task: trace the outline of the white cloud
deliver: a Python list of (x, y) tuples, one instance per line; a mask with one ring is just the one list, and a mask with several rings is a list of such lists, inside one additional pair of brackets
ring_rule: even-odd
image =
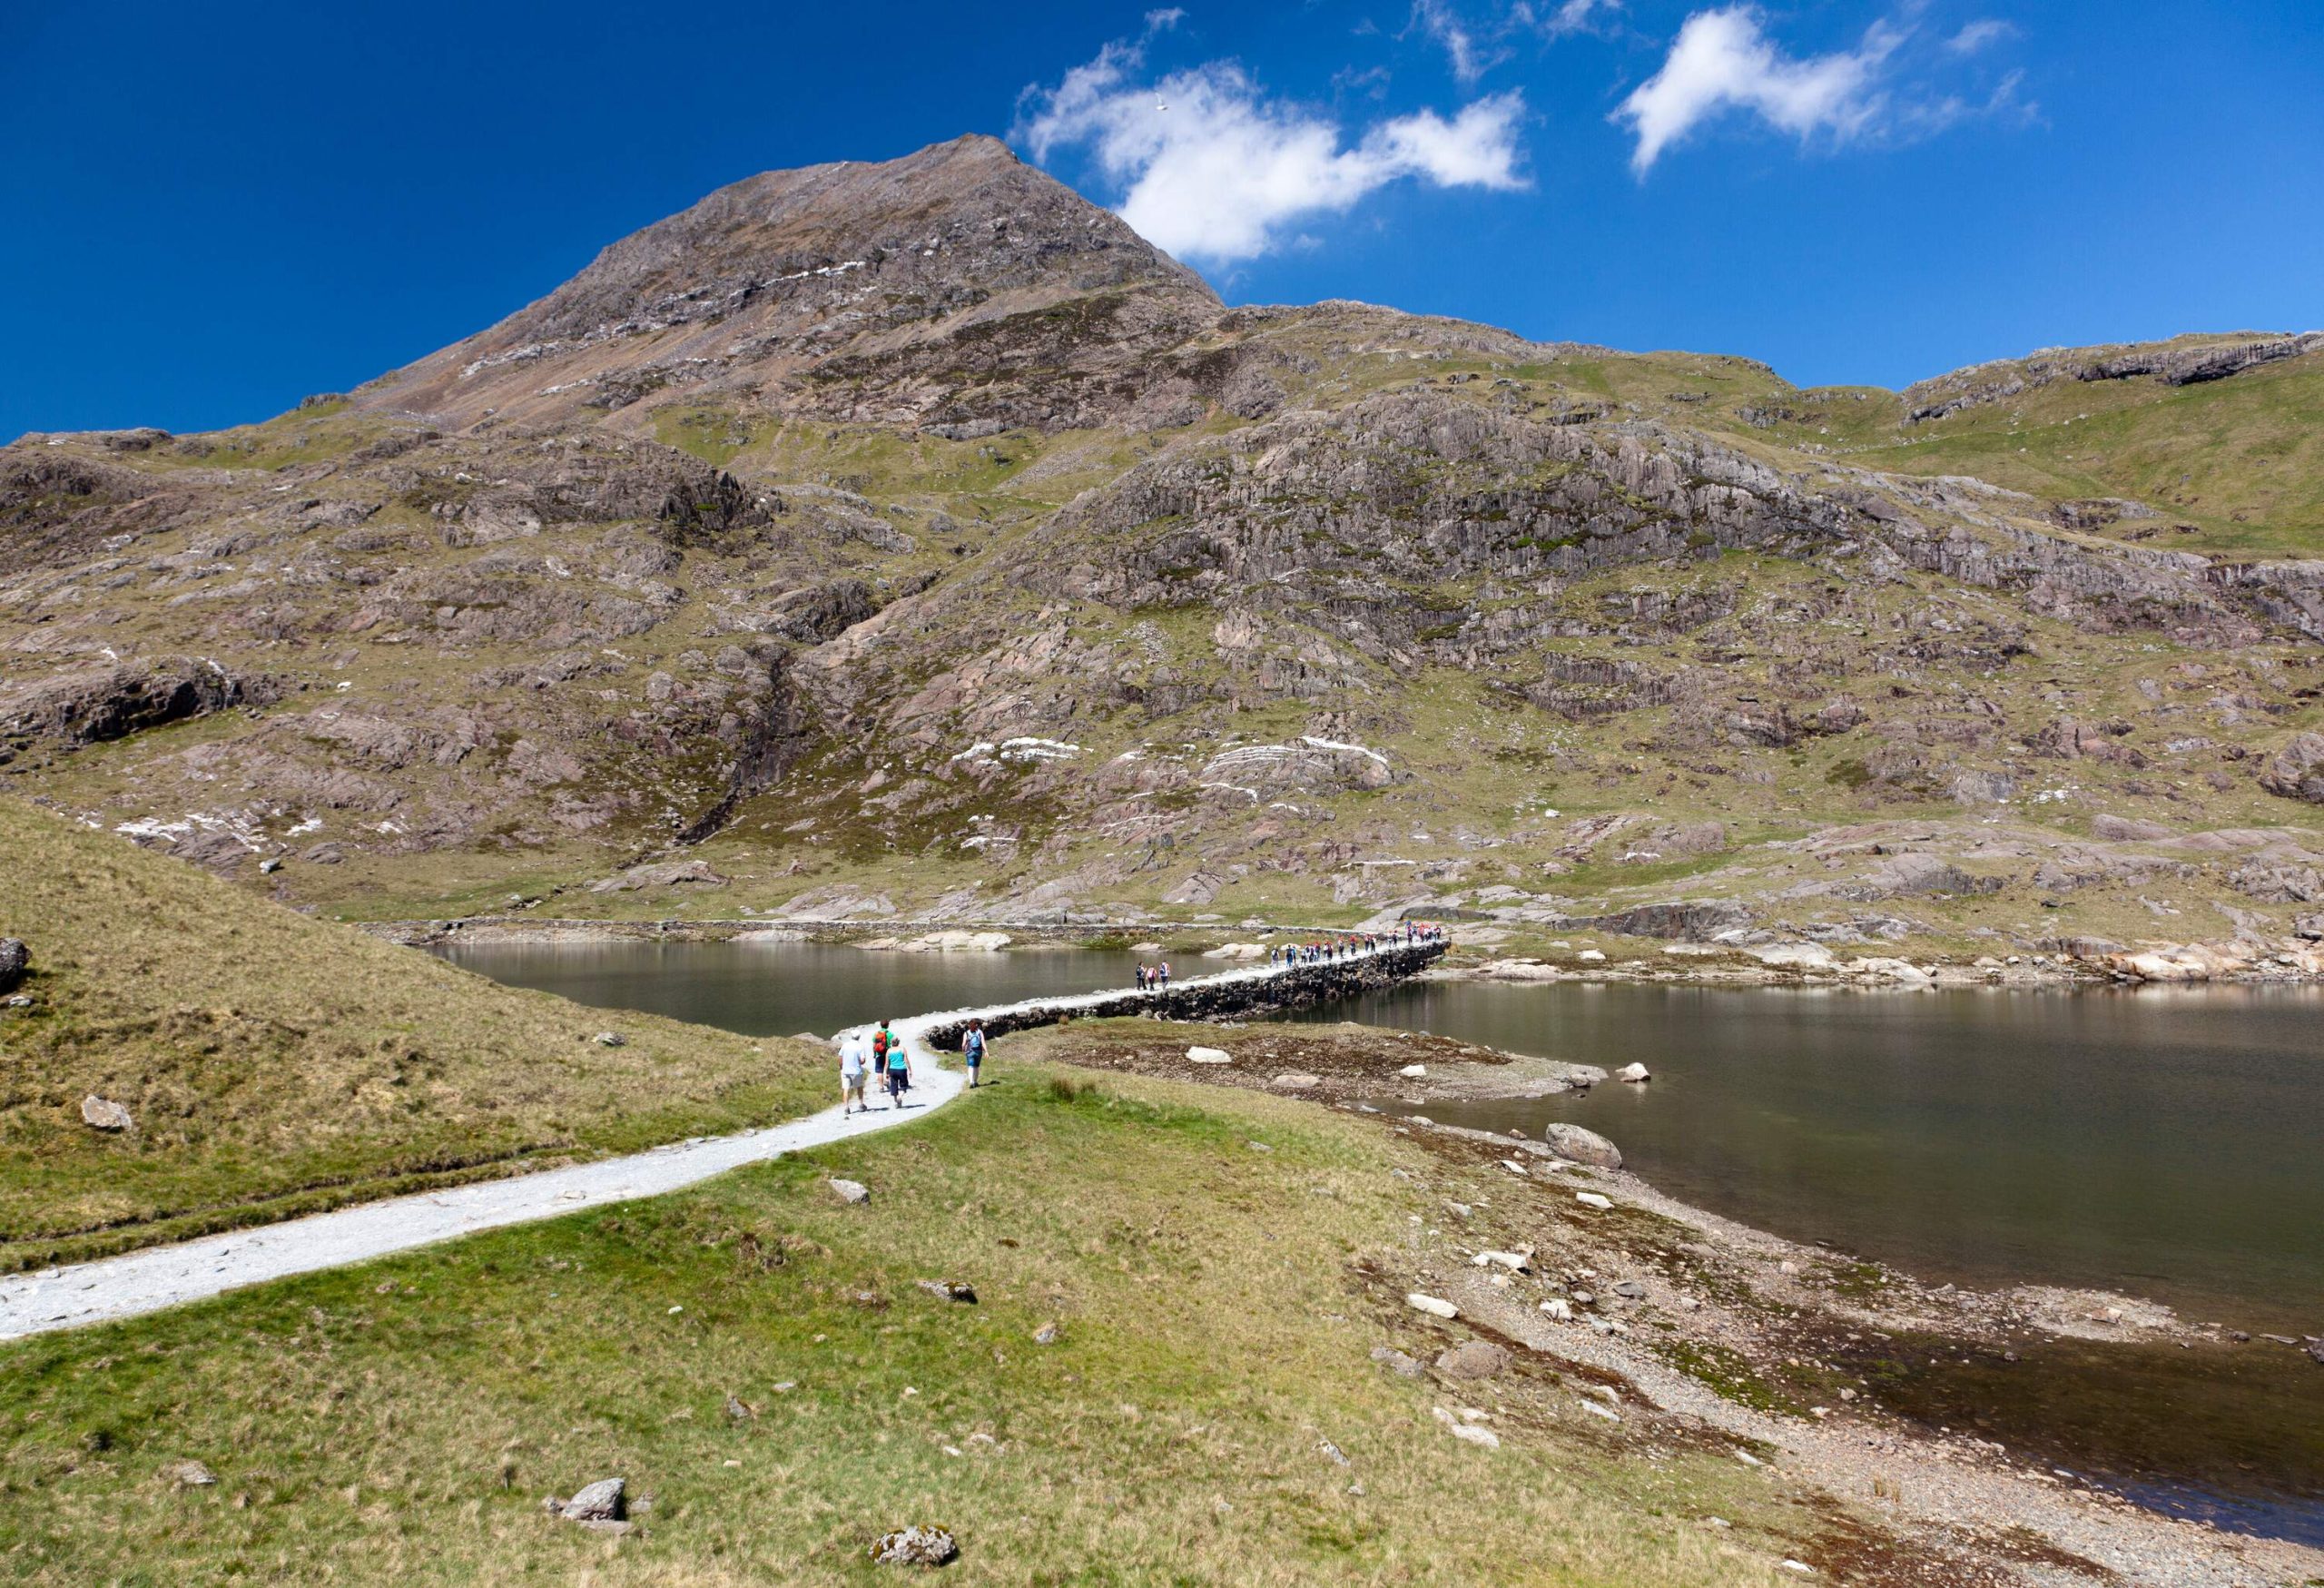
[(1512, 17), (1521, 24), (1554, 37), (1585, 30), (1592, 21), (1594, 14), (1620, 10), (1621, 0), (1562, 0), (1538, 12), (1527, 0), (1519, 0), (1512, 9)]
[(1374, 123), (1350, 147), (1338, 123), (1266, 95), (1236, 64), (1215, 62), (1144, 84), (1142, 44), (1113, 44), (1045, 94), (1029, 89), (1014, 134), (1039, 162), (1062, 148), (1087, 146), (1106, 177), (1123, 190), (1118, 212), (1143, 237), (1177, 256), (1228, 264), (1285, 244), (1285, 227), (1316, 212), (1343, 212), (1384, 184), (1408, 176), (1443, 187), (1521, 188), (1517, 135), (1525, 107), (1515, 92), (1477, 99), (1450, 119), (1427, 110)]
[(1443, 0), (1415, 0), (1407, 31), (1417, 28), (1443, 46), (1454, 74), (1463, 84), (1472, 83), (1488, 68), (1503, 58), (1502, 53), (1482, 50), (1473, 34), (1451, 11)]
[(1967, 24), (1947, 40), (1945, 47), (1950, 53), (1960, 55), (1974, 54), (1989, 45), (2015, 35), (2017, 29), (2008, 22), (1992, 19), (1981, 19)]
[(1626, 98), (1614, 115), (1630, 123), (1638, 139), (1631, 163), (1642, 174), (1664, 150), (1704, 122), (1728, 110), (1743, 109), (1804, 140), (1824, 133), (1842, 141), (1863, 133), (1877, 120), (1886, 104), (1878, 88), (1879, 70), (1905, 36), (1886, 25), (1875, 25), (1856, 49), (1801, 59), (1788, 58), (1764, 36), (1758, 11), (1747, 5), (1695, 14), (1686, 21), (1659, 71)]

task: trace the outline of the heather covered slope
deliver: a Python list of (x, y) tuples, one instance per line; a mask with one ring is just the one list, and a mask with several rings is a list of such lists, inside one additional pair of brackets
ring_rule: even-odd
[(351, 394), (219, 435), (28, 437), (0, 455), (0, 779), (104, 826), (333, 912), (428, 917), (541, 904), (559, 914), (920, 912), (1009, 917), (1356, 917), (1405, 904), (1767, 942), (1799, 937), (1997, 954), (2221, 939), (2276, 952), (2324, 906), (2316, 814), (2324, 791), (2324, 584), (2313, 416), (2324, 347), (2259, 333), (2036, 355), (1890, 392), (1797, 390), (1748, 359), (1533, 343), (1497, 330), (1354, 303), (1228, 310), (1182, 268), (990, 140), (964, 139), (894, 162), (753, 177), (616, 244), (573, 281), (491, 330)]
[[(26, 941), (33, 957), (25, 1005), (0, 1010), (0, 1266), (18, 1268), (313, 1210), (324, 1206), (766, 1122), (822, 1104), (827, 1067), (817, 1050), (782, 1040), (754, 1041), (642, 1015), (614, 1015), (502, 987), (435, 960), (251, 898), (202, 872), (0, 798), (0, 853), (10, 857), (0, 933)], [(83, 1119), (89, 1096), (126, 1108), (128, 1129), (99, 1130)], [(626, 1040), (616, 1048), (595, 1040), (609, 1028)]]

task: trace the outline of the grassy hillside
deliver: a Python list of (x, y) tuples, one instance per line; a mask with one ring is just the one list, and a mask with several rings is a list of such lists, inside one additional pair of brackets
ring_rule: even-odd
[[(1489, 1385), (1399, 1378), (1369, 1358), (1384, 1341), (1426, 1357), (1469, 1333), (1410, 1311), (1401, 1276), (1427, 1260), (1416, 1216), (1464, 1191), (1422, 1149), (1360, 1119), (1259, 1095), (1027, 1067), (1000, 1054), (1000, 1081), (922, 1125), (745, 1170), (690, 1192), (278, 1286), (147, 1320), (0, 1348), (0, 1464), (15, 1476), (0, 1521), (0, 1561), (12, 1582), (283, 1580), (478, 1585), (544, 1581), (681, 1585), (888, 1581), (862, 1551), (883, 1529), (925, 1519), (953, 1528), (964, 1551), (946, 1583), (1482, 1583), (1665, 1585), (1770, 1581), (1783, 1554), (1827, 1563), (1847, 1524), (1709, 1441), (1614, 1427), (1575, 1406), (1587, 1386), (1536, 1355)], [(642, 1534), (612, 1541), (542, 1515), (539, 1498), (617, 1474), (650, 1502)], [(1490, 1407), (1500, 1450), (1456, 1442), (1432, 1416), (1434, 1405)], [(175, 1493), (155, 1473), (184, 1458), (207, 1463), (217, 1486)], [(842, 1208), (820, 1184), (836, 1171), (872, 1187), (870, 1208)], [(975, 1286), (975, 1307), (931, 1297), (914, 1281), (939, 1277)]]
[[(589, 1157), (781, 1118), (823, 1101), (821, 1058), (802, 1043), (759, 1041), (640, 1015), (605, 1013), (499, 986), (437, 961), (261, 901), (201, 871), (10, 801), (0, 800), (0, 853), (11, 857), (0, 932), (31, 945), (30, 1005), (0, 1011), (0, 1263), (14, 1269), (568, 1157)], [(82, 1122), (82, 1100), (91, 1094), (127, 1106), (135, 1129), (106, 1134)], [(627, 1038), (619, 1048), (593, 1040), (609, 1027)]]

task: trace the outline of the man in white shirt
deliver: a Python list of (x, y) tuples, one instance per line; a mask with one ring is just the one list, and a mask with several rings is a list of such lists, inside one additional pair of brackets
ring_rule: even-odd
[(865, 1090), (869, 1073), (869, 1046), (862, 1031), (857, 1030), (846, 1033), (841, 1044), (841, 1074), (842, 1092), (842, 1118), (854, 1111), (868, 1111)]

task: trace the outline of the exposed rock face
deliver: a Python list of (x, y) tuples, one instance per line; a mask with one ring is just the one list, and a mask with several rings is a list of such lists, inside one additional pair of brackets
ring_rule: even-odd
[(2270, 793), (2311, 804), (2324, 804), (2324, 734), (2305, 732), (2296, 735), (2268, 761), (2260, 777), (2260, 785)]

